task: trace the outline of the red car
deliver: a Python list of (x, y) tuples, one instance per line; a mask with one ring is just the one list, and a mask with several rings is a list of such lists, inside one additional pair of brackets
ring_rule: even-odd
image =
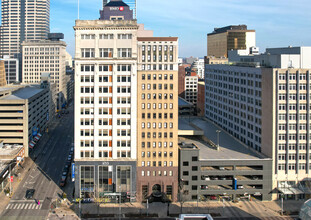
[(210, 196), (210, 200), (217, 200), (217, 197), (215, 196)]

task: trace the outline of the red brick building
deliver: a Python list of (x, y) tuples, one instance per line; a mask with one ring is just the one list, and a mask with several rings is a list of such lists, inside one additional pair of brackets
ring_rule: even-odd
[(198, 116), (204, 116), (205, 108), (205, 82), (203, 81), (199, 81), (198, 84), (198, 88), (197, 105), (197, 112)]
[(186, 72), (186, 68), (190, 68), (192, 66), (189, 64), (186, 64), (179, 66), (178, 73), (178, 96), (184, 98), (185, 98), (185, 80)]

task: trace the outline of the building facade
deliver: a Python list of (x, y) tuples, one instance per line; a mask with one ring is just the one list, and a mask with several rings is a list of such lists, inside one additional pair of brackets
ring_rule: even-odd
[(20, 46), (23, 41), (31, 40), (35, 40), (46, 39), (49, 32), (50, 14), (50, 0), (26, 0), (22, 1), (8, 0), (2, 0), (1, 3), (1, 13), (2, 23), (0, 29), (0, 56), (2, 59), (4, 55), (8, 55), (11, 58), (16, 58), (21, 52), (21, 48)]
[(22, 82), (28, 84), (39, 84), (41, 81), (41, 75), (46, 72), (50, 74), (50, 82), (55, 84), (56, 86), (58, 97), (58, 109), (61, 109), (63, 104), (65, 103), (68, 98), (67, 95), (67, 84), (69, 80), (66, 74), (66, 43), (60, 40), (40, 40), (36, 41), (29, 41), (22, 43), (22, 55), (23, 59), (22, 64), (22, 69), (23, 75)]
[(6, 78), (5, 65), (4, 61), (0, 60), (0, 87), (6, 86), (7, 85)]
[(197, 72), (191, 72), (185, 76), (185, 97), (186, 101), (187, 101), (195, 105), (195, 106), (197, 105), (198, 91), (198, 82), (199, 76), (195, 73)]
[(165, 194), (171, 200), (176, 201), (178, 189), (178, 92), (178, 38), (174, 37), (150, 37), (148, 38), (138, 38), (138, 81), (137, 85), (138, 91), (137, 114), (137, 201), (143, 201), (151, 195), (158, 195)]
[(0, 128), (1, 132), (0, 138), (4, 144), (15, 145), (21, 145), (25, 146), (25, 157), (29, 157), (29, 145), (36, 135), (47, 128), (48, 124), (48, 118), (50, 107), (50, 94), (48, 89), (43, 89), (38, 86), (25, 86), (20, 87), (4, 87), (0, 88), (1, 95), (0, 100), (1, 107), (0, 108)]
[(196, 59), (191, 66), (191, 70), (195, 71), (199, 77), (200, 79), (204, 79), (204, 73), (205, 75), (204, 68), (205, 66), (204, 59)]
[(208, 43), (207, 54), (208, 56), (223, 57), (228, 57), (228, 51), (233, 50), (248, 50), (252, 47), (256, 47), (256, 37), (255, 30), (248, 30), (246, 25), (233, 25), (225, 27), (219, 28), (215, 28), (213, 32), (207, 35), (207, 45)]
[(0, 60), (4, 61), (5, 66), (6, 78), (7, 84), (11, 84), (16, 82), (20, 82), (21, 80), (19, 73), (19, 60), (16, 58), (9, 58), (9, 56), (4, 56), (4, 58)]
[[(75, 145), (76, 187), (75, 196), (84, 198), (105, 197), (105, 193), (119, 192), (135, 194), (136, 190), (137, 128), (137, 36), (138, 26), (136, 20), (126, 20), (119, 14), (123, 19), (115, 21), (115, 16), (110, 14), (110, 18), (98, 20), (77, 20), (74, 28), (76, 35), (75, 74)], [(113, 6), (105, 6), (109, 9)]]
[(191, 65), (189, 64), (182, 64), (184, 65), (179, 65), (178, 70), (178, 93), (179, 97), (185, 98), (185, 80), (186, 74), (189, 69), (190, 72), (190, 69)]
[(213, 121), (247, 145), (265, 154), (273, 159), (273, 187), (279, 189), (285, 194), (286, 198), (291, 199), (309, 197), (310, 192), (306, 190), (310, 176), (311, 161), (310, 163), (309, 140), (310, 136), (309, 131), (310, 124), (308, 119), (309, 117), (309, 96), (310, 82), (309, 69), (290, 69), (268, 68), (250, 63), (249, 67), (245, 67), (245, 62), (244, 66), (230, 65), (207, 65), (206, 78), (206, 110), (205, 114), (207, 118)]

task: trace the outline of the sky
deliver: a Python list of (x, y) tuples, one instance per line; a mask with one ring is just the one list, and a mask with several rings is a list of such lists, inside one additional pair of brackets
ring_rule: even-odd
[[(262, 53), (268, 47), (305, 46), (311, 46), (311, 18), (310, 14), (311, 8), (310, 0), (261, 0), (259, 1), (251, 0), (165, 0), (137, 0), (137, 15), (138, 23), (145, 23), (145, 29), (154, 30), (154, 36), (174, 36), (179, 37), (179, 57), (202, 57), (207, 55), (207, 33), (211, 33), (215, 27), (221, 27), (231, 25), (246, 24), (248, 28), (256, 30), (256, 42)], [(74, 56), (74, 32), (73, 27), (78, 16), (78, 0), (50, 0), (50, 20), (51, 32), (61, 32), (65, 34), (65, 40), (67, 44), (67, 49), (70, 54)], [(99, 11), (102, 7), (102, 0), (80, 0), (80, 20), (94, 20), (99, 18)]]

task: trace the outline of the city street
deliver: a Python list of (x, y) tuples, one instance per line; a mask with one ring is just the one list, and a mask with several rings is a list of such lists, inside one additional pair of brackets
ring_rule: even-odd
[[(21, 182), (18, 189), (14, 189), (14, 193), (10, 201), (10, 202), (2, 213), (0, 219), (45, 219), (48, 214), (51, 203), (54, 199), (61, 197), (63, 191), (59, 186), (63, 168), (70, 150), (71, 144), (73, 141), (73, 108), (72, 105), (69, 109), (69, 114), (65, 114), (60, 118), (55, 119), (51, 124), (49, 129), (49, 133), (46, 133), (35, 147), (30, 153), (30, 156), (34, 163), (31, 168), (29, 168), (27, 175)], [(25, 195), (27, 189), (35, 189), (33, 199), (26, 200)], [(66, 189), (70, 189), (72, 195), (73, 187), (67, 186)], [(67, 181), (69, 184), (70, 180), (70, 176), (68, 176)], [(39, 199), (40, 204), (37, 203)]]

